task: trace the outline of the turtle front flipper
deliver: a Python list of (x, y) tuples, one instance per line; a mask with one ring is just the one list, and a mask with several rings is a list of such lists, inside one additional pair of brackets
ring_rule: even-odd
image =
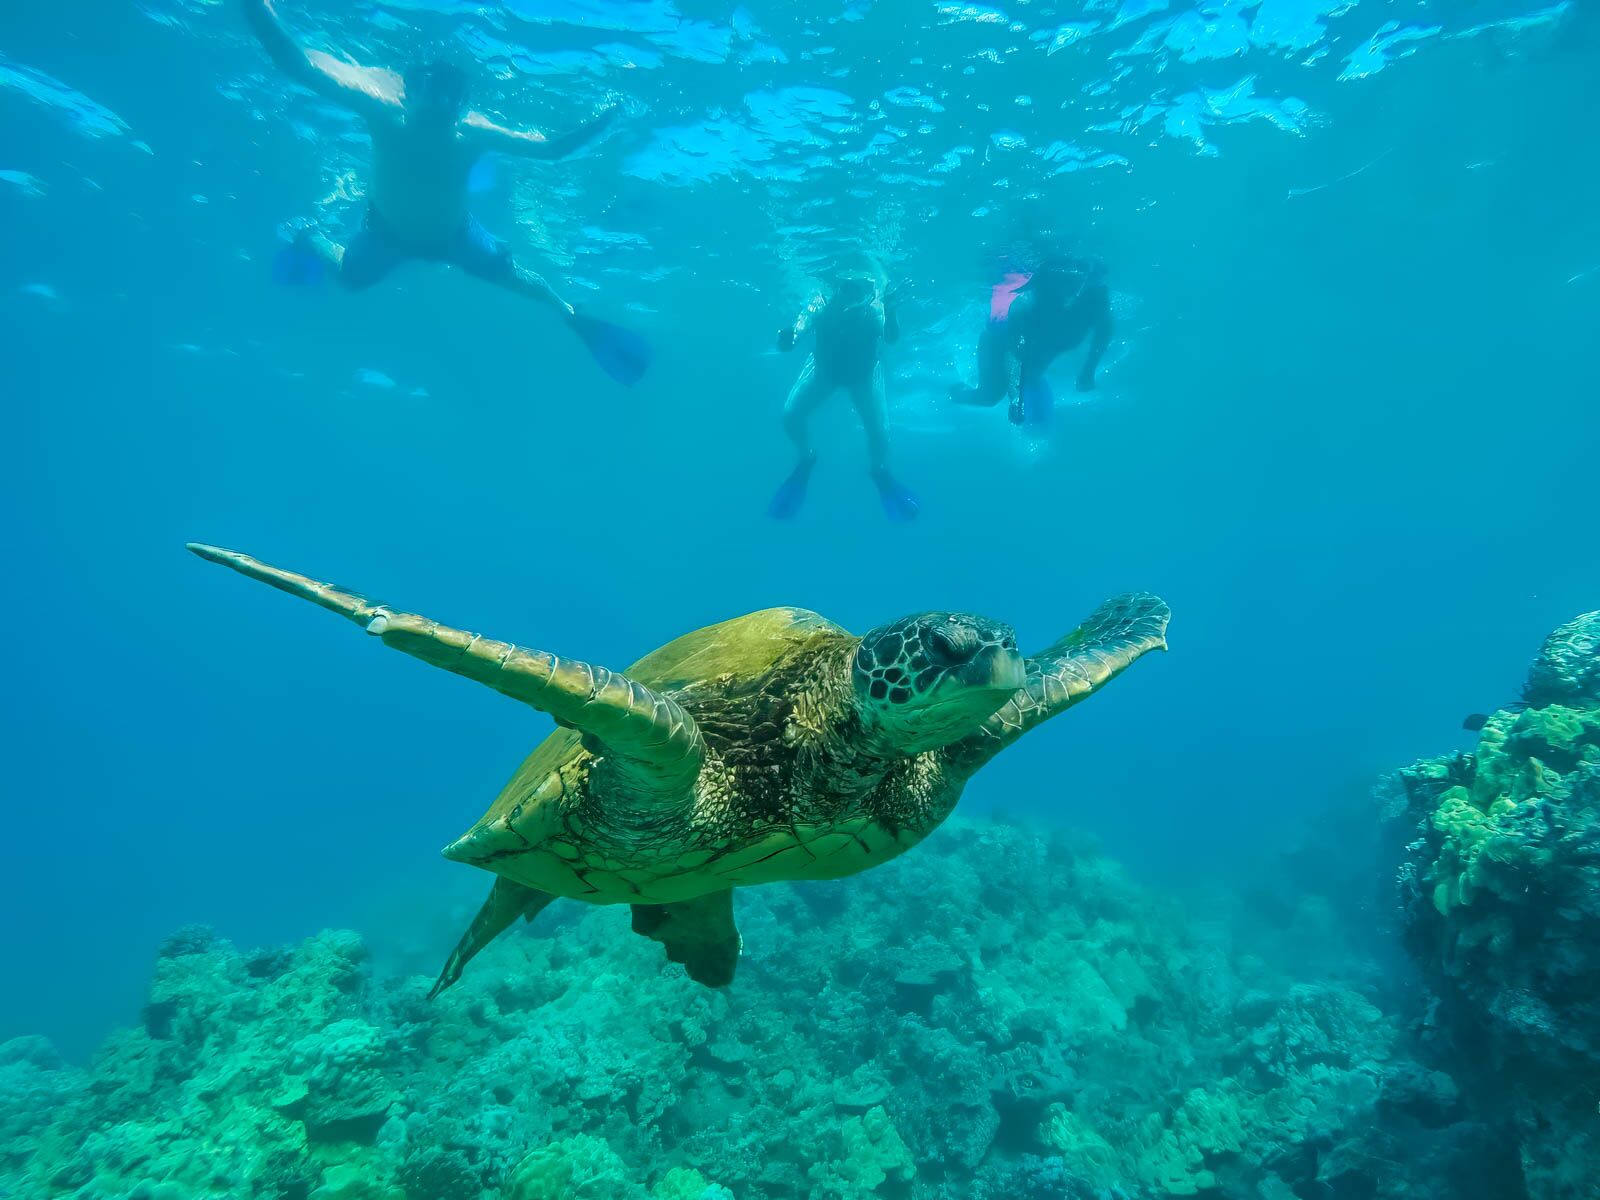
[(988, 719), (975, 742), (991, 755), (1044, 721), (1068, 709), (1109, 682), (1145, 653), (1168, 648), (1165, 637), (1171, 611), (1161, 598), (1147, 593), (1131, 593), (1104, 602), (1083, 624), (1045, 650), (1026, 659), (1027, 683), (996, 713)]
[(531, 922), (555, 897), (526, 887), (503, 877), (496, 879), (488, 897), (452, 952), (428, 996), (431, 1000), (459, 980), (467, 963), (520, 917)]
[(637, 904), (632, 906), (633, 930), (662, 944), (670, 961), (683, 964), (692, 979), (708, 987), (723, 987), (732, 982), (743, 943), (733, 922), (732, 893), (731, 889), (684, 901), (661, 905)]
[(188, 548), (199, 556), (347, 617), (392, 647), (444, 669), (475, 680), (546, 713), (597, 743), (596, 749), (612, 759), (621, 776), (619, 781), (637, 807), (648, 809), (687, 803), (705, 755), (699, 726), (672, 698), (658, 694), (619, 673), (445, 626), (418, 615), (395, 611), (352, 591), (267, 565), (249, 556), (216, 547), (192, 544)]

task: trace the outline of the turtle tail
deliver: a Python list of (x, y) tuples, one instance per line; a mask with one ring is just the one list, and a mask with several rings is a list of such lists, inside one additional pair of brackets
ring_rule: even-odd
[(456, 945), (428, 996), (431, 1000), (459, 980), (467, 963), (521, 917), (530, 922), (556, 898), (526, 887), (504, 877), (498, 877), (484, 903)]

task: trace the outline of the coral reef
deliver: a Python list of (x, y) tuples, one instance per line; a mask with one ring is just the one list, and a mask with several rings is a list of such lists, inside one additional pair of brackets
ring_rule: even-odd
[(1600, 613), (1590, 613), (1553, 633), (1531, 671), (1522, 702), (1487, 718), (1475, 752), (1425, 761), (1399, 772), (1386, 791), (1390, 817), (1406, 838), (1399, 879), (1406, 943), (1423, 970), (1432, 998), (1430, 1020), (1442, 1059), (1471, 1091), (1474, 1106), (1502, 1127), (1521, 1158), (1521, 1187), (1532, 1200), (1591, 1200), (1600, 1193), (1600, 756)]
[[(1484, 719), (1476, 749), (1402, 769), (1383, 788), (1387, 834), (1324, 822), (1314, 846), (1285, 859), (1285, 882), (1264, 881), (1240, 893), (1253, 912), (1222, 929), (1200, 924), (1135, 885), (1091, 846), (994, 822), (955, 821), (920, 852), (845, 883), (754, 888), (739, 897), (750, 952), (732, 989), (706, 990), (631, 933), (625, 912), (566, 906), (484, 953), (460, 984), (429, 1003), (429, 978), (378, 971), (357, 934), (328, 931), (295, 947), (247, 954), (204, 928), (183, 929), (161, 946), (140, 1027), (116, 1032), (87, 1066), (68, 1064), (38, 1037), (0, 1044), (0, 1200), (1163, 1200), (1596, 1200), (1600, 1181), (1600, 612), (1551, 635), (1518, 702)], [(1398, 861), (1400, 940), (1418, 968), (1415, 980), (1386, 960), (1358, 895), (1383, 853)]]
[[(1465, 1116), (1456, 1082), (1412, 1060), (1401, 1029), (1369, 997), (1333, 982), (1289, 978), (1152, 898), (1091, 847), (1002, 824), (958, 821), (919, 853), (843, 884), (757, 888), (740, 896), (750, 952), (734, 988), (705, 990), (629, 931), (625, 912), (571, 907), (483, 954), (460, 985), (428, 1003), (429, 979), (375, 971), (355, 934), (327, 932), (290, 950), (248, 954), (198, 928), (171, 938), (159, 957), (142, 1027), (116, 1034), (86, 1070), (63, 1064), (36, 1038), (0, 1047), (0, 1197), (87, 1200), (802, 1200), (1156, 1200), (1167, 1195), (1232, 1200), (1507, 1197), (1476, 1186), (1487, 1136)], [(1478, 851), (1475, 898), (1499, 879)]]

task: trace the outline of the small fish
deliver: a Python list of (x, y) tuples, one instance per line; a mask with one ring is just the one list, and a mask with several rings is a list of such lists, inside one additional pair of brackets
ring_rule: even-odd
[(1478, 732), (1484, 728), (1490, 719), (1489, 714), (1479, 713), (1473, 713), (1466, 716), (1462, 722), (1462, 728), (1467, 731)]

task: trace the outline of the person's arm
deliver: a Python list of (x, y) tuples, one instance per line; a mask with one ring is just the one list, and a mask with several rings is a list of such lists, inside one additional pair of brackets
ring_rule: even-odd
[(294, 82), (366, 118), (386, 116), (400, 111), (393, 76), (389, 73), (341, 61), (321, 51), (308, 51), (293, 40), (279, 18), (273, 0), (240, 0), (247, 24), (276, 66)]
[(825, 299), (818, 293), (791, 325), (779, 330), (777, 343), (779, 351), (788, 351), (793, 349), (800, 335), (806, 331), (825, 306)]
[(502, 126), (483, 114), (474, 111), (467, 114), (464, 120), (466, 130), (480, 149), (531, 158), (548, 160), (566, 157), (590, 142), (612, 123), (618, 110), (611, 104), (594, 119), (568, 134), (552, 139), (536, 131), (515, 130)]
[(1097, 368), (1110, 343), (1113, 330), (1113, 323), (1109, 295), (1104, 287), (1096, 288), (1095, 301), (1096, 308), (1087, 352), (1077, 380), (1077, 386), (1080, 391), (1090, 391), (1094, 389)]

